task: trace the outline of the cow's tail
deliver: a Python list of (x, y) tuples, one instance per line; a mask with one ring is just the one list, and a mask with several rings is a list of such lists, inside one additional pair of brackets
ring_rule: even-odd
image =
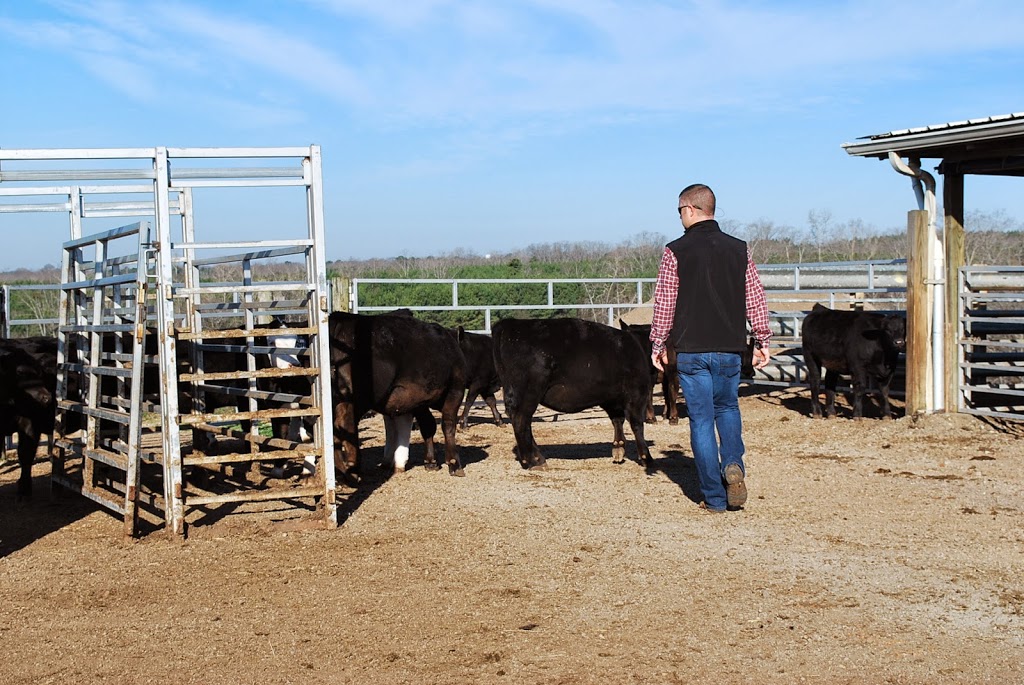
[(502, 391), (503, 402), (506, 408), (506, 414), (510, 407), (516, 406), (516, 398), (515, 393), (507, 381), (508, 370), (505, 363), (506, 353), (508, 349), (508, 343), (505, 336), (502, 333), (501, 321), (492, 328), (493, 359), (495, 371), (498, 377)]

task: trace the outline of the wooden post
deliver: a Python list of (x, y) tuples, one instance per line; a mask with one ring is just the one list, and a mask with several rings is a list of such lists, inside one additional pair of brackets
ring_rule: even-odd
[(908, 213), (907, 313), (906, 414), (910, 416), (928, 411), (928, 404), (930, 340), (930, 308), (927, 282), (930, 270), (928, 213), (924, 210), (913, 210)]
[(330, 277), (331, 305), (331, 311), (342, 311), (347, 312), (351, 311), (350, 300), (351, 280), (345, 277), (334, 275)]
[(959, 356), (959, 320), (960, 316), (959, 285), (959, 270), (965, 263), (964, 194), (964, 175), (948, 173), (943, 178), (944, 233), (943, 237), (945, 257), (945, 325), (944, 329), (945, 373), (945, 410), (957, 412), (959, 408), (959, 383), (960, 379)]

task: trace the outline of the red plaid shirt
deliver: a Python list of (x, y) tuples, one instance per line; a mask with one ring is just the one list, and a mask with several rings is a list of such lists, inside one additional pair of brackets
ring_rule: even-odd
[[(674, 253), (666, 247), (661, 260), (655, 291), (655, 306), (650, 337), (655, 355), (662, 351), (672, 328), (679, 287), (677, 260)], [(769, 314), (765, 292), (756, 267), (752, 260), (748, 249), (747, 256), (748, 260), (746, 272), (746, 317), (749, 322), (754, 337), (761, 347), (767, 347), (772, 334), (769, 323)]]

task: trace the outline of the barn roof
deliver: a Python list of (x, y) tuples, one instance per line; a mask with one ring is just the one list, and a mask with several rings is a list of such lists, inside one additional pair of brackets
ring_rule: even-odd
[(937, 158), (943, 160), (938, 171), (943, 173), (978, 174), (1017, 176), (1024, 175), (1024, 112), (1015, 113), (894, 131), (862, 137), (858, 141), (841, 144), (849, 155), (886, 159), (890, 150), (902, 157), (917, 158)]

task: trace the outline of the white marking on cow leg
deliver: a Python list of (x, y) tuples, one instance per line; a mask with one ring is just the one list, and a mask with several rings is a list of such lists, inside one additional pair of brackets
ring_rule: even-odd
[[(284, 335), (273, 335), (267, 337), (268, 343), (276, 348), (270, 355), (275, 367), (281, 369), (285, 369), (300, 366), (300, 362), (297, 353), (294, 352), (298, 345), (298, 336), (294, 334), (288, 334)], [(287, 351), (292, 349), (292, 353)]]
[(405, 471), (409, 458), (409, 447), (411, 439), (411, 431), (414, 417), (410, 414), (395, 417), (393, 420), (395, 433), (393, 446), (394, 452), (392, 456), (395, 473), (400, 473)]
[(386, 415), (384, 416), (385, 436), (385, 441), (384, 458), (381, 465), (387, 467), (394, 465), (394, 446), (396, 430), (395, 422), (395, 418)]
[(307, 454), (304, 458), (301, 476), (303, 478), (313, 477), (316, 473), (316, 465), (315, 456), (311, 454)]

